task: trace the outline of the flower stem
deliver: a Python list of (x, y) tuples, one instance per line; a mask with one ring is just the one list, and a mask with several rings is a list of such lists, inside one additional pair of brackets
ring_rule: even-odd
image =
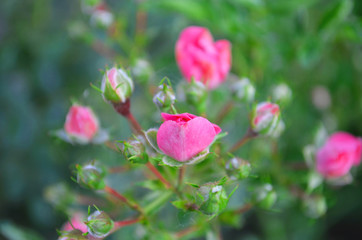
[(234, 105), (233, 101), (230, 101), (224, 105), (221, 110), (218, 114), (215, 121), (215, 124), (220, 124), (232, 109)]
[(113, 232), (119, 229), (120, 228), (125, 226), (134, 224), (140, 221), (143, 218), (136, 218), (132, 219), (129, 219), (121, 221), (118, 221), (114, 222), (114, 229), (111, 231)]
[(142, 214), (143, 214), (143, 210), (141, 208), (138, 204), (132, 202), (112, 188), (108, 186), (105, 186), (104, 191), (118, 199), (122, 202), (126, 204), (126, 205)]
[(135, 133), (136, 133), (143, 136), (144, 134), (142, 130), (142, 128), (138, 121), (136, 120), (131, 112), (129, 112), (129, 114), (125, 116), (128, 121), (132, 127)]
[(179, 170), (178, 181), (177, 185), (177, 189), (181, 189), (180, 188), (182, 184), (186, 169), (186, 167), (184, 164)]
[(253, 129), (249, 128), (248, 129), (246, 133), (241, 140), (238, 141), (235, 145), (230, 148), (229, 152), (234, 152), (240, 148), (242, 146), (249, 140), (259, 135), (253, 131), (251, 130)]
[(189, 234), (199, 230), (200, 228), (197, 226), (191, 226), (187, 228), (180, 231), (176, 233), (175, 232), (175, 237), (177, 238), (181, 238)]
[(151, 172), (164, 184), (167, 189), (171, 189), (172, 188), (171, 184), (167, 181), (157, 169), (157, 168), (153, 166), (150, 162), (147, 162), (146, 165)]
[(246, 204), (240, 208), (235, 210), (234, 213), (239, 214), (241, 214), (248, 211), (249, 210), (253, 207), (253, 204), (249, 203)]

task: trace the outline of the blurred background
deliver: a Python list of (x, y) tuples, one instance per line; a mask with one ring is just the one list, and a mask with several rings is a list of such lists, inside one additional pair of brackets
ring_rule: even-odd
[[(116, 63), (133, 70), (140, 68), (145, 71), (146, 79), (152, 74), (151, 80), (155, 87), (164, 76), (168, 76), (175, 86), (182, 78), (175, 62), (174, 46), (181, 29), (191, 25), (197, 25), (209, 28), (215, 39), (228, 39), (232, 44), (233, 65), (232, 73), (239, 77), (248, 77), (256, 87), (256, 100), (264, 100), (271, 96), (269, 90), (275, 83), (284, 82), (291, 88), (293, 95), (291, 105), (282, 112), (287, 127), (279, 142), (282, 164), (303, 162), (303, 146), (311, 143), (316, 129), (323, 123), (329, 134), (340, 129), (362, 137), (362, 0), (185, 0), (181, 1), (159, 0), (105, 0), (114, 21), (110, 26), (93, 16), (80, 0), (1, 0), (0, 5), (0, 141), (0, 239), (57, 239), (57, 231), (67, 219), (63, 212), (55, 210), (46, 198), (45, 189), (50, 185), (60, 182), (66, 182), (73, 188), (79, 188), (70, 180), (72, 164), (90, 157), (104, 159), (117, 166), (118, 157), (101, 147), (87, 146), (77, 147), (55, 140), (49, 132), (63, 127), (65, 116), (72, 102), (76, 100), (91, 106), (100, 117), (101, 125), (119, 139), (124, 139), (131, 134), (126, 125), (90, 86), (90, 82), (99, 86), (102, 76), (101, 70)], [(338, 189), (332, 188), (326, 189), (325, 195), (328, 201), (328, 211), (321, 219), (310, 219), (304, 215), (299, 204), (289, 202), (282, 211), (268, 212), (255, 210), (249, 214), (240, 228), (224, 228), (225, 239), (349, 239), (362, 234), (362, 171), (357, 169), (353, 183)], [(157, 109), (142, 91), (136, 89), (132, 108), (136, 109), (135, 114), (145, 128), (155, 126), (158, 118), (152, 115)], [(214, 94), (227, 101), (226, 86)], [(141, 75), (135, 89), (145, 83)], [(21, 231), (29, 232), (28, 238), (21, 238)], [(151, 121), (142, 116), (153, 116)], [(230, 139), (237, 139), (236, 132)], [(233, 112), (233, 118), (241, 113)]]

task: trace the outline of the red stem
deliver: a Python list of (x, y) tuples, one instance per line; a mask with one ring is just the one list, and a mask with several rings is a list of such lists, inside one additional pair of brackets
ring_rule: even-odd
[(114, 222), (114, 228), (118, 229), (119, 228), (129, 225), (131, 225), (140, 221), (141, 219), (142, 218), (138, 218), (134, 219), (130, 219), (121, 221)]
[(170, 189), (171, 188), (171, 184), (167, 181), (157, 169), (157, 168), (153, 166), (150, 162), (147, 162), (146, 165), (151, 172), (164, 184), (167, 189)]
[(131, 208), (141, 213), (143, 212), (138, 204), (132, 202), (112, 188), (108, 186), (105, 186), (104, 191), (118, 199), (122, 202), (124, 203)]
[(230, 101), (226, 104), (225, 104), (217, 116), (216, 119), (215, 123), (218, 124), (220, 124), (231, 110), (232, 110), (234, 103), (231, 101)]
[(241, 140), (238, 141), (234, 146), (230, 148), (229, 152), (234, 152), (240, 148), (242, 146), (249, 140), (257, 136), (258, 134), (251, 130), (253, 129), (249, 128), (246, 133)]

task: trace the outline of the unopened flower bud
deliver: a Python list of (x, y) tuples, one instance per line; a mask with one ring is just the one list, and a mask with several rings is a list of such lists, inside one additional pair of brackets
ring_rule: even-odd
[(280, 119), (280, 110), (278, 105), (268, 102), (262, 102), (257, 105), (254, 109), (252, 115), (252, 120), (251, 124), (252, 130), (256, 133), (265, 135), (269, 135), (274, 131), (277, 126)]
[(142, 83), (147, 83), (154, 73), (152, 67), (149, 62), (143, 59), (137, 59), (133, 66), (131, 70), (132, 72), (133, 77), (134, 75), (135, 80), (137, 80)]
[(86, 144), (92, 141), (98, 132), (99, 126), (98, 120), (91, 109), (87, 107), (74, 104), (70, 109), (66, 117), (66, 120), (64, 126), (65, 133), (68, 137), (70, 142), (73, 142), (81, 144)]
[(73, 193), (71, 191), (68, 186), (63, 183), (57, 183), (57, 184), (49, 186), (45, 189), (44, 194), (45, 199), (51, 204), (55, 207), (58, 208), (63, 209), (61, 208), (66, 208), (70, 205), (75, 201), (75, 197)]
[(159, 86), (159, 90), (160, 89), (155, 95), (154, 94), (153, 101), (160, 111), (165, 112), (167, 112), (170, 108), (175, 102), (176, 101), (176, 97), (174, 92), (172, 88), (166, 84), (163, 84)]
[(91, 25), (103, 28), (107, 28), (108, 27), (113, 23), (114, 19), (113, 14), (102, 5), (103, 6), (98, 6), (94, 8), (94, 10), (91, 15), (90, 21)]
[(190, 83), (185, 85), (185, 89), (184, 90), (185, 92), (186, 102), (191, 105), (195, 107), (200, 113), (204, 111), (206, 107), (207, 91), (207, 89), (205, 85), (201, 82), (192, 80)]
[(284, 104), (289, 103), (292, 97), (292, 91), (287, 84), (283, 83), (277, 85), (272, 88), (272, 97), (275, 102), (282, 103)]
[(88, 233), (93, 236), (97, 238), (103, 238), (110, 234), (110, 233), (114, 226), (114, 223), (110, 217), (105, 212), (97, 210), (88, 217), (86, 224), (88, 228)]
[(247, 78), (242, 78), (242, 79), (235, 82), (231, 85), (231, 91), (233, 96), (236, 100), (241, 101), (247, 103), (252, 102), (254, 99), (255, 91), (255, 87), (251, 84), (249, 79)]
[(311, 218), (318, 218), (324, 215), (327, 209), (327, 207), (326, 202), (324, 197), (319, 195), (314, 195), (316, 196), (309, 196), (303, 200), (303, 208), (306, 215)]
[(123, 145), (123, 150), (122, 148), (123, 153), (127, 159), (129, 161), (133, 163), (147, 163), (148, 161), (148, 155), (147, 155), (145, 146), (138, 140), (130, 140), (132, 141), (124, 142)]
[(76, 166), (77, 178), (77, 183), (86, 188), (97, 190), (102, 190), (105, 186), (104, 178), (106, 174), (105, 170), (98, 166), (97, 166), (93, 163), (89, 164), (87, 164), (83, 166), (79, 165)]
[(254, 200), (258, 206), (264, 209), (270, 209), (275, 203), (277, 199), (277, 195), (273, 188), (271, 184), (266, 184), (256, 189), (253, 196)]
[(103, 93), (103, 96), (106, 101), (111, 102), (116, 104), (121, 103), (125, 103), (128, 98), (132, 95), (133, 89), (134, 88), (132, 79), (130, 78), (124, 70), (120, 68), (118, 69), (114, 67), (109, 70), (107, 70), (103, 78), (102, 83), (101, 89)]
[(223, 187), (223, 186), (215, 184), (205, 184), (199, 188), (199, 192), (203, 198), (203, 201), (199, 209), (199, 210), (205, 214), (210, 215), (217, 214), (223, 211), (226, 207), (229, 199)]
[(226, 170), (229, 177), (234, 180), (239, 179), (243, 179), (247, 178), (250, 174), (251, 170), (251, 166), (250, 163), (242, 159), (235, 157), (231, 159), (226, 163)]

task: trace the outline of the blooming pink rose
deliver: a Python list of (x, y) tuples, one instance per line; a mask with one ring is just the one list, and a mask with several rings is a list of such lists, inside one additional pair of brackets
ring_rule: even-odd
[(225, 40), (221, 40), (214, 42), (211, 34), (208, 29), (196, 26), (190, 26), (183, 30), (176, 44), (175, 55), (176, 53), (176, 59), (181, 72), (187, 81), (191, 81), (192, 77), (197, 81), (203, 82), (209, 89), (213, 89), (222, 83), (226, 78), (229, 72), (231, 65), (231, 45), (229, 41)]
[[(86, 233), (88, 230), (87, 231), (87, 226), (83, 221), (83, 215), (80, 213), (75, 213), (73, 217), (71, 219), (71, 225), (70, 222), (65, 223), (61, 229), (63, 231), (71, 231), (75, 229), (76, 229), (82, 232), (82, 233)], [(60, 236), (59, 240), (64, 240), (69, 238), (61, 237)], [(69, 239), (72, 240), (74, 239)], [(73, 228), (72, 226), (73, 224)]]
[(81, 143), (87, 143), (91, 141), (98, 131), (98, 121), (90, 108), (78, 105), (73, 105), (70, 109), (66, 117), (66, 121), (64, 127), (65, 131), (69, 136), (74, 138)]
[(199, 153), (206, 149), (213, 141), (216, 135), (221, 132), (221, 128), (214, 124), (210, 123), (207, 119), (187, 113), (173, 115), (165, 113), (160, 113), (165, 121), (160, 127), (157, 133), (157, 143), (159, 148), (167, 155), (178, 161), (183, 162), (189, 160)]
[(350, 168), (354, 165), (358, 165), (361, 161), (362, 143), (361, 139), (357, 138), (352, 135), (348, 133), (342, 132), (337, 132), (330, 136), (326, 142), (323, 147), (318, 150), (316, 156), (316, 163), (317, 171), (327, 178), (334, 178), (343, 176), (349, 172)]
[(262, 102), (257, 105), (252, 114), (252, 120), (251, 125), (254, 132), (267, 135), (272, 133), (276, 128), (280, 119), (280, 110), (278, 105), (273, 103), (267, 102)]

